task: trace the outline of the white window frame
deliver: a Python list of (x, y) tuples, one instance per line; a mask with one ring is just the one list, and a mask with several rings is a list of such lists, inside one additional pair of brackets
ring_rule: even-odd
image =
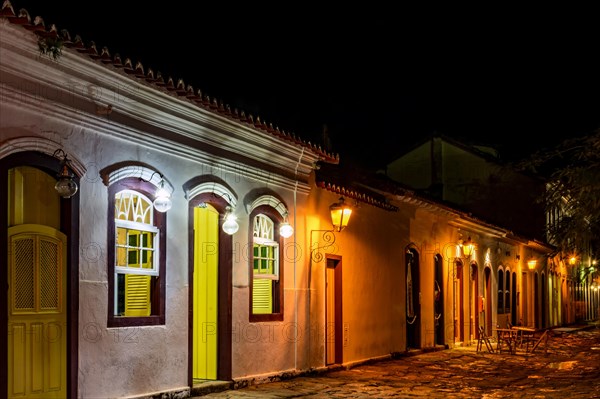
[[(159, 274), (158, 266), (159, 254), (159, 242), (158, 238), (159, 234), (159, 229), (154, 226), (150, 226), (142, 223), (119, 220), (115, 220), (115, 278), (118, 273), (125, 274), (132, 274), (158, 276)], [(152, 258), (152, 268), (136, 268), (119, 266), (117, 265), (118, 259), (118, 248), (126, 248), (145, 249), (153, 251)], [(118, 228), (124, 228), (128, 230), (135, 230), (152, 234), (152, 241), (153, 248), (146, 248), (141, 246), (137, 247), (129, 247), (129, 245), (121, 246), (117, 243)]]
[[(123, 190), (116, 193), (113, 201), (116, 201), (116, 196), (120, 194), (132, 194), (139, 197), (143, 200), (147, 202), (150, 224), (128, 220), (118, 219), (118, 213), (115, 209), (115, 217), (114, 221), (115, 225), (115, 245), (114, 249), (115, 253), (115, 280), (118, 274), (133, 274), (142, 275), (159, 276), (159, 259), (160, 255), (159, 236), (159, 230), (154, 224), (153, 211), (154, 213), (153, 203), (143, 194), (134, 190)], [(150, 233), (153, 237), (152, 248), (153, 253), (152, 260), (152, 268), (137, 268), (118, 266), (118, 248), (124, 246), (119, 246), (117, 236), (119, 228), (124, 228), (130, 230), (136, 230)], [(142, 248), (140, 244), (136, 249)], [(128, 242), (125, 246), (128, 247)]]
[[(263, 214), (258, 214), (253, 221), (253, 250), (254, 248), (254, 244), (273, 247), (274, 259), (273, 273), (269, 274), (253, 273), (253, 279), (269, 279), (277, 281), (279, 280), (279, 243), (273, 240), (275, 223), (271, 218)], [(258, 227), (256, 224), (256, 219), (265, 219), (270, 230), (268, 231), (261, 230), (261, 227), (265, 227), (263, 223), (258, 223)], [(256, 257), (254, 257), (255, 261)]]

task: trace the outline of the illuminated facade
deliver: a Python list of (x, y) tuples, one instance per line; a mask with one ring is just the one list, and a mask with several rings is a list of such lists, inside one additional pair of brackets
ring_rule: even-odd
[[(521, 324), (541, 328), (563, 323), (577, 312), (578, 287), (564, 285), (562, 263), (546, 259), (552, 248), (537, 240), (520, 237), (501, 224), (485, 222), (397, 184), (341, 172), (337, 156), (186, 86), (182, 80), (165, 79), (144, 68), (62, 34), (62, 50), (56, 59), (40, 53), (39, 41), (55, 43), (57, 31), (45, 27), (42, 21), (17, 12), (5, 1), (0, 18), (0, 184), (7, 189), (0, 200), (1, 286), (9, 286), (8, 304), (0, 310), (0, 356), (8, 367), (0, 367), (0, 388), (11, 397), (145, 397), (153, 395), (188, 396), (204, 381), (223, 381), (235, 387), (304, 372), (392, 357), (413, 350), (473, 344), (480, 325), (492, 334), (496, 325)], [(337, 209), (338, 215), (341, 226), (334, 228), (330, 214)]]

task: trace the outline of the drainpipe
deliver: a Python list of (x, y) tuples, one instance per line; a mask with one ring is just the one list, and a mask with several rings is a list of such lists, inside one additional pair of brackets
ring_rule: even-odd
[[(294, 285), (294, 324), (296, 329), (294, 339), (294, 369), (297, 370), (298, 369), (297, 364), (298, 335), (298, 297), (296, 276), (297, 256), (297, 243), (296, 234), (294, 234), (294, 247), (293, 254)], [(296, 217), (297, 217), (296, 207), (297, 203), (297, 190), (298, 182), (296, 181), (295, 183), (293, 199), (294, 207), (294, 226), (296, 226), (297, 221)]]
[[(296, 231), (294, 231), (294, 248), (293, 252), (294, 288), (294, 324), (296, 329), (294, 339), (294, 369), (298, 370), (297, 362), (298, 360), (298, 321), (298, 301), (297, 278), (296, 272), (297, 266), (297, 236)], [(295, 184), (293, 197), (294, 230), (296, 230), (297, 220), (297, 198), (298, 176), (298, 168), (301, 162), (304, 152), (304, 147), (302, 147), (298, 161), (295, 168)]]

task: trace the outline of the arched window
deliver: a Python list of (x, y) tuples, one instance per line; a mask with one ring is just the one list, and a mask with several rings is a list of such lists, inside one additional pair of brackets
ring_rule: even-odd
[(250, 322), (283, 320), (283, 268), (280, 264), (283, 250), (279, 230), (279, 224), (284, 220), (276, 209), (268, 205), (259, 205), (250, 214), (251, 225), (252, 255), (250, 261)]
[(498, 291), (497, 314), (503, 314), (504, 312), (504, 272), (501, 268), (498, 271), (498, 279), (497, 283)]
[(154, 207), (152, 200), (156, 187), (152, 184), (136, 178), (126, 178), (109, 185), (109, 206), (108, 213), (109, 223), (108, 248), (112, 248), (108, 253), (109, 306), (108, 327), (164, 324), (165, 292), (165, 274), (166, 214), (158, 212)]
[(509, 269), (507, 268), (505, 272), (505, 279), (504, 294), (505, 292), (504, 299), (505, 297), (504, 304), (504, 313), (510, 313), (511, 305), (510, 286), (511, 288), (511, 274)]

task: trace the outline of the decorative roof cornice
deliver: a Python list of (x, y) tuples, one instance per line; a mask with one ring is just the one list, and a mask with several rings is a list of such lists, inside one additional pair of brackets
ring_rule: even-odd
[(335, 183), (323, 181), (318, 181), (317, 186), (342, 196), (354, 199), (357, 201), (365, 203), (385, 210), (394, 212), (398, 211), (398, 207), (390, 204), (384, 199), (386, 198), (373, 193), (368, 193), (367, 190), (356, 189), (335, 184)]
[(448, 218), (448, 225), (482, 234), (514, 244), (518, 243), (542, 251), (549, 252), (551, 248), (548, 244), (518, 236), (508, 229), (485, 221), (476, 217), (470, 213), (457, 209), (416, 192), (382, 175), (356, 170), (345, 170), (338, 165), (322, 165), (315, 173), (317, 186), (347, 197), (390, 211), (397, 211), (401, 208), (397, 204), (407, 204), (431, 212), (443, 215)]
[(339, 165), (330, 165), (322, 164), (317, 166), (315, 174), (315, 182), (317, 187), (330, 191), (342, 196), (347, 197), (388, 211), (397, 212), (398, 208), (390, 203), (385, 196), (360, 183), (359, 178), (360, 172), (344, 170)]
[(128, 57), (123, 61), (119, 54), (111, 56), (108, 48), (104, 47), (99, 51), (93, 41), (86, 45), (78, 34), (73, 38), (66, 29), (59, 31), (54, 24), (47, 30), (42, 17), (36, 17), (33, 22), (27, 10), (22, 9), (16, 14), (10, 0), (5, 0), (0, 11), (0, 18), (6, 18), (10, 23), (22, 26), (26, 29), (35, 33), (40, 39), (47, 38), (60, 39), (64, 47), (98, 62), (107, 67), (115, 69), (122, 69), (131, 79), (149, 84), (152, 88), (176, 98), (187, 101), (195, 106), (237, 122), (256, 131), (264, 132), (276, 137), (283, 141), (297, 145), (307, 149), (316, 155), (321, 161), (334, 164), (339, 163), (339, 154), (335, 154), (325, 150), (319, 145), (314, 144), (299, 137), (293, 132), (285, 131), (272, 123), (262, 120), (260, 116), (255, 117), (251, 114), (246, 114), (244, 110), (233, 109), (222, 101), (203, 94), (200, 89), (196, 90), (190, 85), (186, 85), (183, 79), (178, 79), (176, 84), (172, 77), (168, 77), (166, 83), (160, 72), (155, 72), (150, 68), (145, 69), (141, 62), (134, 64)]

